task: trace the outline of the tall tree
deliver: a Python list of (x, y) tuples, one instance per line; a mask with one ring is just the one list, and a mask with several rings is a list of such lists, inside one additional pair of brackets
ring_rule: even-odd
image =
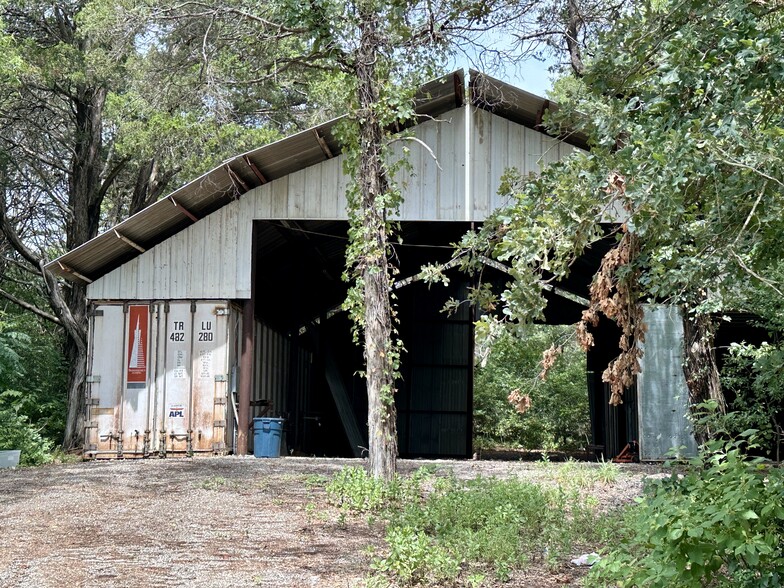
[[(211, 164), (236, 148), (236, 139), (256, 141), (271, 134), (258, 130), (264, 121), (258, 118), (253, 133), (246, 126), (219, 119), (211, 109), (216, 103), (197, 96), (187, 102), (181, 99), (200, 84), (199, 72), (185, 72), (169, 80), (170, 86), (156, 84), (165, 69), (159, 58), (166, 53), (144, 45), (137, 34), (107, 38), (97, 23), (104, 15), (93, 3), (4, 2), (2, 15), (3, 31), (1, 47), (5, 64), (0, 72), (0, 170), (0, 226), (4, 239), (4, 263), (22, 267), (31, 278), (32, 287), (42, 290), (51, 308), (40, 308), (0, 288), (0, 295), (63, 327), (65, 334), (65, 354), (69, 365), (68, 410), (64, 444), (68, 449), (80, 446), (83, 433), (85, 372), (87, 347), (85, 283), (60, 283), (42, 267), (49, 258), (65, 250), (72, 249), (96, 236), (104, 222), (110, 223), (152, 201), (175, 179), (181, 165), (179, 159)], [(185, 139), (207, 135), (210, 140), (190, 142)]]
[(493, 247), (496, 256), (512, 262), (516, 279), (504, 296), (514, 313), (541, 312), (540, 280), (566, 276), (574, 259), (604, 234), (599, 223), (609, 210), (621, 217), (616, 246), (607, 254), (592, 286), (592, 307), (585, 313), (581, 333), (586, 346), (592, 342), (586, 326), (602, 313), (616, 320), (623, 329), (622, 354), (604, 373), (618, 401), (638, 370), (639, 342), (645, 336), (639, 304), (645, 300), (678, 304), (683, 308), (687, 337), (685, 370), (693, 404), (712, 398), (722, 405), (712, 339), (717, 314), (727, 310), (751, 310), (774, 322), (782, 309), (782, 266), (779, 255), (784, 231), (782, 108), (779, 96), (784, 88), (783, 63), (782, 6), (746, 0), (733, 0), (719, 4), (700, 0), (643, 2), (602, 36), (580, 82), (564, 86), (561, 111), (549, 121), (554, 133), (581, 131), (588, 136), (593, 150), (550, 167), (538, 180), (528, 182), (510, 175), (505, 187), (517, 196), (515, 206), (496, 217)]

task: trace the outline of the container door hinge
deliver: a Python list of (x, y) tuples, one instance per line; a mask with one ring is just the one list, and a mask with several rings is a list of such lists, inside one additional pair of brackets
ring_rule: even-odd
[(226, 427), (226, 421), (224, 420), (215, 420), (213, 426), (217, 428), (218, 427)]
[(228, 380), (227, 375), (225, 374), (216, 374), (214, 378), (215, 382), (227, 382)]
[(100, 399), (96, 397), (92, 397), (87, 399), (86, 404), (89, 406), (98, 406), (100, 403)]
[(96, 421), (88, 421), (85, 425), (85, 427), (86, 429), (91, 428), (97, 428), (98, 426), (98, 422)]
[(225, 443), (221, 442), (214, 442), (213, 445), (213, 451), (221, 451), (225, 450), (226, 446)]
[(99, 375), (88, 375), (87, 374), (85, 382), (89, 384), (94, 383), (96, 384), (101, 382), (101, 376)]
[(225, 397), (217, 397), (216, 399), (215, 397), (214, 404), (217, 405), (226, 405), (227, 402)]

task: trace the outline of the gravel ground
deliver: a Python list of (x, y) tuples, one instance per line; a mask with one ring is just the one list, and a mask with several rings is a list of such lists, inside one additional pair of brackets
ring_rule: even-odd
[[(382, 546), (383, 530), (380, 525), (370, 526), (362, 519), (339, 524), (336, 511), (327, 505), (322, 484), (313, 483), (317, 476), (330, 476), (346, 465), (361, 465), (361, 460), (288, 457), (268, 460), (238, 457), (76, 463), (15, 470), (0, 470), (0, 587), (168, 587), (346, 587), (361, 586), (369, 566), (368, 546)], [(482, 476), (519, 477), (546, 484), (553, 483), (563, 465), (492, 461), (400, 460), (398, 469), (405, 474), (430, 463), (443, 473), (452, 471), (460, 478)], [(640, 494), (644, 478), (661, 475), (657, 466), (624, 464), (616, 483), (585, 488), (606, 510), (628, 502)], [(505, 585), (539, 587), (574, 584), (584, 571), (569, 567), (555, 573), (534, 566)]]

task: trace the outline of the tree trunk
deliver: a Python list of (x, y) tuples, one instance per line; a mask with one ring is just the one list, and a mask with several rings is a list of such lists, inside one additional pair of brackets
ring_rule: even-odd
[[(105, 88), (84, 87), (79, 89), (74, 104), (75, 121), (74, 138), (74, 153), (69, 180), (69, 209), (73, 213), (67, 228), (67, 248), (71, 250), (96, 236), (99, 229), (101, 207), (105, 190), (102, 184), (102, 174), (106, 164), (103, 160), (103, 114), (107, 92)], [(69, 374), (66, 425), (63, 446), (66, 450), (80, 448), (84, 442), (85, 381), (87, 356), (87, 312), (86, 287), (80, 284), (71, 284), (64, 298), (73, 322), (73, 328), (66, 330), (64, 352), (69, 365)], [(53, 304), (54, 310), (62, 320), (63, 309)]]
[(144, 163), (140, 168), (137, 174), (137, 179), (131, 199), (129, 210), (129, 216), (133, 215), (155, 202), (162, 194), (165, 188), (176, 174), (180, 171), (179, 167), (166, 171), (161, 170), (157, 159), (153, 158)]
[[(690, 407), (693, 407), (708, 400), (713, 400), (717, 403), (718, 411), (723, 415), (726, 411), (726, 403), (721, 386), (714, 345), (715, 325), (710, 316), (706, 315), (690, 316), (688, 312), (684, 310), (683, 314), (684, 336), (684, 353), (685, 359), (683, 368), (689, 392)], [(702, 444), (710, 438), (712, 432), (708, 429), (695, 428), (695, 436), (698, 444)]]
[(378, 16), (371, 6), (363, 3), (360, 7), (360, 42), (356, 62), (359, 108), (359, 135), (361, 151), (358, 178), (360, 212), (368, 245), (361, 270), (364, 287), (365, 322), (364, 327), (367, 390), (368, 398), (369, 466), (372, 476), (385, 480), (391, 480), (395, 474), (397, 451), (396, 411), (394, 401), (395, 393), (392, 312), (389, 294), (390, 279), (388, 274), (386, 213), (382, 197), (388, 188), (383, 159), (383, 130), (375, 111), (378, 100), (376, 64), (379, 58)]
[(568, 0), (567, 5), (567, 11), (568, 15), (567, 28), (565, 36), (567, 47), (569, 53), (572, 70), (577, 77), (582, 77), (584, 72), (584, 65), (582, 59), (579, 37), (580, 31), (584, 24), (583, 20), (577, 0)]
[(77, 449), (83, 446), (85, 439), (84, 435), (86, 420), (86, 401), (84, 388), (87, 362), (87, 348), (83, 341), (78, 342), (68, 335), (64, 344), (64, 354), (69, 367), (68, 374), (68, 388), (66, 422), (63, 445), (64, 449)]

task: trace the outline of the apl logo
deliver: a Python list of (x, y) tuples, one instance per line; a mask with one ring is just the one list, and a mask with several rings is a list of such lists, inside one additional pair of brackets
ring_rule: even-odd
[(172, 406), (169, 410), (169, 418), (184, 418), (184, 407), (178, 406)]

